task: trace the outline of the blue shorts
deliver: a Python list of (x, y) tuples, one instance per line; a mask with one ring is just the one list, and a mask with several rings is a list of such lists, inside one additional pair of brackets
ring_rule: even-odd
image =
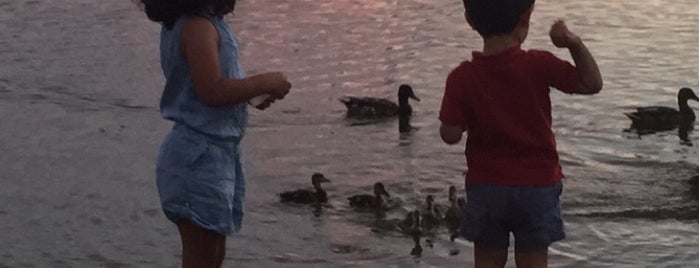
[(237, 232), (241, 228), (243, 213), (243, 203), (245, 192), (245, 185), (240, 153), (237, 141), (224, 141), (213, 139), (182, 125), (176, 125), (167, 136), (161, 146), (159, 156), (157, 161), (156, 180), (162, 208), (167, 218), (176, 223), (181, 219), (185, 219), (200, 227), (227, 235)]
[(482, 246), (497, 249), (505, 249), (509, 247), (510, 233), (514, 234), (515, 252), (531, 252), (545, 249), (553, 243), (564, 239), (565, 235), (559, 199), (562, 189), (562, 185), (560, 181), (554, 185), (541, 187), (522, 187), (487, 185), (473, 185), (467, 187), (467, 203), (464, 209), (461, 233), (466, 239)]

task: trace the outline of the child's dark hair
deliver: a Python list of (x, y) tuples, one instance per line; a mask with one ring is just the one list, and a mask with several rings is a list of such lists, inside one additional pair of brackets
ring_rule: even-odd
[(182, 16), (190, 16), (199, 15), (207, 13), (214, 16), (223, 16), (233, 11), (237, 0), (139, 0), (144, 5), (146, 14), (150, 20), (162, 23), (166, 28), (171, 29), (176, 20)]
[(489, 37), (497, 35), (510, 34), (516, 27), (522, 14), (524, 14), (534, 4), (535, 0), (463, 0), (467, 15), (476, 31), (483, 37)]

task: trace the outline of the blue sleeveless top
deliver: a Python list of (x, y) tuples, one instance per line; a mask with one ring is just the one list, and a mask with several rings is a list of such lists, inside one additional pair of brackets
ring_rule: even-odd
[[(163, 28), (161, 34), (160, 52), (161, 56), (161, 64), (166, 80), (166, 84), (160, 102), (160, 108), (162, 116), (167, 119), (175, 122), (176, 126), (182, 125), (212, 138), (235, 142), (236, 144), (242, 139), (247, 123), (247, 107), (245, 102), (233, 106), (217, 107), (209, 107), (200, 100), (194, 88), (190, 71), (186, 62), (182, 55), (180, 47), (180, 34), (186, 17), (179, 18), (171, 29)], [(218, 32), (220, 37), (220, 43), (218, 48), (221, 73), (224, 78), (239, 79), (244, 78), (245, 74), (240, 63), (237, 41), (230, 27), (221, 16), (207, 16)]]

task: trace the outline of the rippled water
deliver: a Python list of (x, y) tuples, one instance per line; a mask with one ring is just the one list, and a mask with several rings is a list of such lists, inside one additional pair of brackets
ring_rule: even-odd
[[(346, 196), (369, 191), (372, 182), (383, 181), (399, 207), (386, 217), (401, 217), (429, 193), (444, 201), (448, 184), (462, 186), (463, 146), (446, 146), (439, 140), (436, 121), (445, 75), (482, 42), (464, 23), (460, 1), (415, 0), (279, 1), (280, 0), (240, 1), (236, 15), (228, 18), (240, 37), (246, 70), (252, 74), (270, 70), (285, 70), (295, 87), (285, 101), (265, 112), (252, 111), (250, 129), (244, 141), (248, 176), (248, 204), (242, 232), (229, 239), (226, 265), (241, 267), (393, 267), (405, 266), (448, 267), (470, 265), (472, 246), (464, 241), (449, 242), (443, 230), (418, 259), (410, 255), (412, 239), (383, 229), (372, 216), (355, 212), (347, 207)], [(130, 1), (96, 1), (86, 0), (25, 1), (0, 0), (0, 167), (0, 245), (0, 267), (177, 267), (179, 255), (179, 236), (160, 211), (153, 176), (155, 153), (170, 124), (159, 117), (157, 103), (163, 82), (157, 55), (158, 26), (148, 21)], [(572, 29), (580, 33), (599, 62), (606, 88), (597, 96), (569, 96), (553, 92), (554, 123), (566, 179), (563, 202), (568, 238), (550, 248), (553, 267), (694, 267), (699, 265), (699, 194), (687, 181), (699, 172), (696, 147), (681, 144), (676, 131), (642, 135), (627, 130), (630, 124), (623, 114), (638, 105), (674, 105), (679, 87), (697, 87), (699, 6), (693, 1), (565, 1), (539, 0), (525, 47), (554, 50), (557, 55), (569, 59), (566, 51), (554, 49), (545, 35), (552, 20), (563, 16)], [(397, 120), (361, 126), (343, 118), (344, 107), (336, 99), (344, 95), (368, 95), (394, 98), (398, 83), (411, 83), (423, 101), (414, 104), (413, 124), (421, 129), (403, 138), (397, 134)], [(319, 171), (334, 181), (326, 187), (332, 201), (317, 214), (309, 207), (278, 204), (277, 192), (308, 186), (311, 173)]]

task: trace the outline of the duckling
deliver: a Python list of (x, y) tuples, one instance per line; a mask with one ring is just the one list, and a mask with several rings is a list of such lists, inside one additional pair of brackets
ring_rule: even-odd
[(371, 230), (375, 232), (392, 231), (396, 231), (407, 235), (411, 235), (416, 224), (419, 225), (419, 219), (416, 223), (415, 218), (420, 216), (415, 214), (416, 210), (407, 212), (404, 218), (391, 218), (387, 219), (381, 218), (377, 218), (375, 225)]
[(384, 185), (380, 182), (376, 182), (373, 187), (374, 191), (374, 195), (364, 194), (360, 194), (348, 197), (349, 205), (356, 208), (381, 210), (386, 209), (384, 201), (381, 196), (384, 196), (390, 198), (390, 194), (386, 191)]
[(636, 112), (628, 113), (624, 114), (632, 120), (631, 127), (636, 129), (655, 130), (669, 130), (674, 128), (683, 123), (691, 123), (695, 121), (695, 114), (691, 108), (688, 105), (687, 101), (691, 99), (692, 100), (699, 101), (699, 97), (689, 88), (681, 88), (678, 93), (678, 104), (679, 110), (670, 107), (660, 106), (639, 107)]
[(444, 221), (446, 224), (450, 234), (450, 240), (454, 241), (459, 234), (461, 223), (463, 210), (465, 206), (465, 199), (461, 197), (457, 198), (455, 194), (455, 187), (453, 191), (451, 186), (449, 190), (449, 199), (451, 204), (447, 211), (445, 212)]
[(439, 225), (441, 221), (442, 217), (440, 209), (434, 206), (434, 195), (427, 195), (425, 203), (425, 208), (422, 214), (422, 220), (420, 224), (424, 229), (428, 230), (433, 228)]
[(449, 221), (446, 219), (453, 219), (456, 214), (458, 211), (458, 209), (456, 201), (457, 196), (456, 195), (456, 187), (452, 185), (448, 189), (448, 198), (450, 206), (447, 209), (445, 213), (444, 218), (445, 222)]
[(456, 194), (456, 187), (452, 185), (450, 185), (448, 189), (448, 198), (450, 205), (455, 201), (457, 197)]
[(399, 116), (408, 116), (412, 115), (412, 108), (408, 102), (409, 98), (417, 101), (421, 101), (414, 93), (412, 87), (406, 84), (399, 85), (398, 96), (398, 104), (395, 103), (386, 99), (369, 97), (355, 97), (347, 96), (339, 99), (339, 100), (347, 106), (347, 117), (354, 118), (377, 118)]
[(281, 202), (291, 202), (303, 204), (323, 203), (327, 202), (328, 198), (327, 194), (325, 190), (321, 188), (321, 183), (326, 182), (331, 182), (323, 174), (319, 173), (314, 173), (311, 178), (312, 184), (314, 186), (314, 190), (298, 189), (300, 190), (290, 191), (284, 192), (279, 194)]

